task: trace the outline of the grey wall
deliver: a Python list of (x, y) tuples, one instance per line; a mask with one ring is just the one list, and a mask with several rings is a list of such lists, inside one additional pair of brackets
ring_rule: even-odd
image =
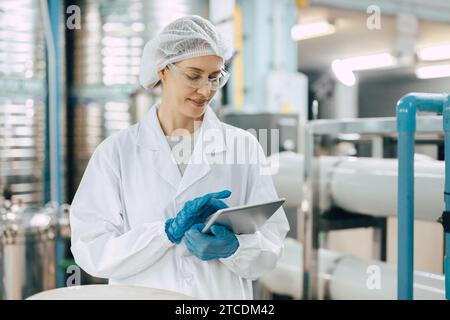
[(424, 80), (403, 78), (396, 78), (392, 79), (384, 78), (378, 78), (378, 79), (363, 81), (359, 86), (359, 96), (358, 100), (359, 108), (359, 117), (376, 117), (395, 116), (395, 107), (398, 100), (404, 95), (411, 92), (418, 92), (439, 93), (450, 92), (450, 78), (441, 78)]

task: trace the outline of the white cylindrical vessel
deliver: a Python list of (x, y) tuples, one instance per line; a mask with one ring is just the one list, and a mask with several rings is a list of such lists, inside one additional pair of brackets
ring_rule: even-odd
[(286, 199), (284, 206), (289, 207), (298, 207), (300, 204), (303, 197), (302, 195), (303, 181), (303, 155), (289, 151), (275, 154), (269, 157), (268, 160), (274, 172), (273, 179), (275, 187), (279, 196)]
[[(338, 300), (392, 300), (397, 299), (397, 269), (395, 265), (391, 265), (378, 261), (364, 261), (354, 257), (324, 249), (319, 249), (319, 296), (329, 299)], [(292, 238), (286, 238), (282, 256), (276, 268), (259, 279), (263, 285), (273, 293), (291, 296), (301, 300), (303, 291), (303, 245)], [(414, 299), (421, 300), (445, 300), (445, 276), (419, 271), (414, 271)]]
[[(393, 300), (397, 299), (397, 270), (396, 266), (377, 261), (363, 261), (356, 258), (347, 256), (340, 259), (333, 270), (331, 276), (331, 280), (329, 284), (329, 295), (334, 300)], [(445, 300), (445, 281), (443, 276), (433, 274), (420, 271), (414, 271), (414, 299), (419, 300)]]
[[(398, 164), (396, 159), (351, 158), (338, 162), (329, 180), (331, 196), (335, 204), (349, 211), (376, 216), (397, 216), (397, 188)], [(414, 194), (414, 214), (416, 219), (436, 221), (444, 209), (443, 195), (445, 170), (443, 161), (433, 161), (415, 161)]]
[[(396, 159), (355, 158), (351, 157), (320, 157), (314, 161), (316, 169), (318, 164), (318, 182), (321, 200), (328, 198), (328, 205), (332, 204), (351, 212), (376, 216), (397, 216), (397, 187), (398, 165)], [(415, 160), (415, 218), (421, 220), (436, 221), (444, 209), (443, 195), (445, 170), (443, 161), (427, 160)], [(277, 163), (279, 169), (273, 178), (279, 197), (286, 198), (285, 207), (298, 207), (302, 200), (304, 155), (288, 152), (277, 154), (278, 159), (272, 163)], [(274, 156), (270, 156), (270, 162)]]

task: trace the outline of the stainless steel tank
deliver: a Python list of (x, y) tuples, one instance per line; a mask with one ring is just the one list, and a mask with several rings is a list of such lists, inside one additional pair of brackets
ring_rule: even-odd
[[(73, 119), (74, 133), (73, 141), (74, 151), (74, 173), (72, 191), (75, 192), (81, 179), (90, 157), (98, 144), (108, 136), (125, 128), (139, 120), (146, 110), (146, 106), (136, 105), (135, 93), (139, 88), (138, 78), (140, 59), (144, 45), (151, 38), (167, 24), (175, 19), (188, 14), (197, 14), (208, 17), (208, 0), (177, 0), (165, 1), (143, 0), (84, 0), (81, 5), (83, 28), (75, 33), (74, 82), (74, 115)], [(159, 99), (159, 92), (155, 91), (153, 95), (148, 97), (152, 102)]]
[(0, 75), (13, 76), (29, 79), (43, 77), (45, 68), (44, 55), (44, 45), (39, 0), (0, 0)]
[(44, 73), (45, 67), (43, 34), (41, 26), (40, 8), (38, 0), (0, 0), (0, 193), (8, 187), (13, 200), (20, 200), (27, 204), (35, 204), (42, 203), (43, 195), (44, 145)]
[(41, 208), (23, 208), (16, 204), (12, 205), (8, 202), (0, 214), (0, 273), (1, 277), (0, 288), (0, 299), (23, 299), (36, 293), (46, 290), (52, 289), (56, 287), (56, 275), (55, 242), (57, 227), (56, 211), (54, 207), (48, 206)]
[(42, 203), (43, 195), (43, 183), (42, 174), (44, 167), (44, 102), (24, 97), (18, 97), (13, 99), (15, 101), (3, 99), (3, 104), (0, 99), (0, 190), (10, 189), (12, 200), (20, 200), (27, 204), (35, 204)]

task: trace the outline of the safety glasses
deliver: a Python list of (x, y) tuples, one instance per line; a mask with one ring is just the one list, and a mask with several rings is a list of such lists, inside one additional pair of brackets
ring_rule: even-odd
[(219, 75), (213, 78), (206, 77), (201, 73), (191, 70), (186, 70), (185, 68), (177, 66), (174, 64), (168, 64), (168, 69), (176, 73), (180, 76), (183, 81), (185, 85), (195, 89), (201, 89), (204, 85), (208, 83), (210, 89), (215, 91), (221, 88), (225, 85), (229, 78), (229, 73), (225, 70), (221, 68)]

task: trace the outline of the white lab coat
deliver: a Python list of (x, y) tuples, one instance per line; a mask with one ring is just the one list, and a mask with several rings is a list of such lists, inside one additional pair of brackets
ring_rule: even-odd
[(229, 133), (239, 142), (250, 141), (245, 145), (237, 145), (235, 149), (239, 154), (250, 153), (259, 155), (266, 162), (261, 146), (249, 132), (221, 123), (208, 105), (200, 131), (214, 130), (219, 132), (214, 142), (207, 147), (205, 139), (198, 139), (191, 158), (205, 160), (187, 166), (185, 173), (181, 176), (158, 120), (156, 112), (159, 105), (154, 105), (142, 121), (109, 137), (98, 146), (90, 160), (72, 203), (70, 218), (72, 236), (71, 249), (77, 264), (88, 273), (97, 277), (108, 278), (110, 284), (133, 285), (171, 290), (201, 299), (250, 299), (252, 295), (251, 282), (242, 279), (254, 280), (275, 267), (283, 246), (283, 241), (290, 227), (282, 207), (254, 234), (237, 236), (239, 243), (238, 250), (229, 258), (207, 261), (203, 261), (189, 254), (183, 242), (177, 246), (169, 241), (164, 229), (166, 219), (176, 216), (187, 201), (207, 193), (228, 189), (232, 191), (232, 196), (224, 200), (230, 207), (278, 199), (271, 175), (260, 174), (261, 163), (223, 164), (213, 159), (232, 151), (228, 145), (232, 143)]

